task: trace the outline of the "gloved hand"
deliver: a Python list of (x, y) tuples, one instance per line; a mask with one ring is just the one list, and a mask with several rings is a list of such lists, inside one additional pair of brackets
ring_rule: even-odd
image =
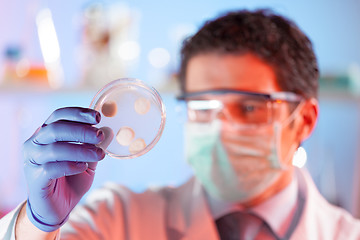
[(26, 208), (27, 216), (34, 225), (43, 231), (50, 232), (57, 229), (66, 222), (69, 214), (92, 185), (97, 162), (104, 158), (105, 154), (103, 150), (95, 145), (104, 140), (104, 133), (93, 125), (98, 124), (102, 116), (96, 111), (91, 109), (74, 107), (57, 109), (46, 121), (24, 144), (24, 155), (25, 159), (24, 166), (25, 175), (28, 186), (28, 199)]

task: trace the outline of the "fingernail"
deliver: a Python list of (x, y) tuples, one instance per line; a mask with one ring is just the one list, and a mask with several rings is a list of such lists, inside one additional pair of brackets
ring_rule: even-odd
[(76, 162), (76, 166), (79, 168), (85, 169), (84, 170), (84, 172), (87, 168), (87, 163), (83, 162)]
[(96, 122), (99, 123), (101, 119), (101, 114), (98, 112), (96, 112)]
[(100, 129), (99, 129), (96, 134), (97, 137), (100, 138), (104, 135), (103, 131)]
[(96, 151), (99, 156), (100, 154), (100, 159), (103, 159), (105, 156), (105, 152), (100, 148), (99, 147)]

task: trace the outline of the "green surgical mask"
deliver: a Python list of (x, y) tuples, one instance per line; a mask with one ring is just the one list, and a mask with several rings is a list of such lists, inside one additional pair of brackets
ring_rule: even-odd
[[(234, 202), (245, 202), (255, 197), (263, 192), (279, 178), (284, 167), (281, 163), (279, 155), (280, 153), (280, 147), (281, 129), (286, 125), (293, 120), (296, 114), (294, 112), (285, 123), (280, 123), (277, 122), (260, 127), (255, 130), (244, 129), (236, 132), (221, 132), (222, 128), (222, 124), (221, 120), (216, 120), (209, 123), (202, 123), (188, 122), (185, 127), (185, 149), (187, 162), (193, 168), (195, 176), (199, 179), (209, 194), (215, 198), (222, 200)], [(293, 152), (289, 148), (289, 153)]]

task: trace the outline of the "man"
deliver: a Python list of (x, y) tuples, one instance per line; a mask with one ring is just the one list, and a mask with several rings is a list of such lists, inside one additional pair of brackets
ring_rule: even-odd
[[(19, 239), (53, 239), (57, 236), (63, 239), (295, 239), (360, 239), (360, 223), (344, 210), (331, 205), (320, 195), (307, 172), (296, 168), (292, 164), (292, 158), (300, 145), (311, 133), (315, 127), (318, 115), (317, 91), (318, 85), (318, 67), (311, 43), (294, 23), (267, 10), (231, 12), (205, 24), (195, 35), (185, 41), (182, 50), (182, 59), (179, 77), (183, 92), (179, 99), (187, 104), (188, 120), (186, 127), (186, 160), (193, 168), (196, 177), (177, 188), (150, 189), (138, 195), (124, 187), (114, 184), (107, 185), (89, 198), (85, 205), (74, 208), (91, 185), (97, 162), (104, 158), (104, 152), (94, 145), (104, 140), (104, 134), (95, 127), (101, 115), (93, 110), (77, 108), (66, 108), (55, 111), (44, 124), (24, 145), (25, 157), (25, 172), (29, 188), (29, 200), (6, 217), (1, 226), (7, 226), (7, 236), (15, 236)], [(86, 144), (70, 144), (75, 141)]]

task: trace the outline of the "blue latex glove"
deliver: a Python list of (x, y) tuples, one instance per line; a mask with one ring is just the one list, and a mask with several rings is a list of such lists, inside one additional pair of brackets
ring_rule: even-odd
[(69, 214), (92, 185), (97, 162), (104, 158), (105, 154), (103, 150), (95, 145), (104, 140), (104, 133), (93, 125), (98, 124), (102, 116), (96, 111), (91, 109), (74, 107), (57, 109), (46, 121), (24, 144), (24, 154), (25, 160), (24, 167), (25, 175), (28, 186), (28, 199), (26, 209), (27, 215), (32, 223), (41, 230), (48, 232), (53, 231), (57, 229), (66, 222)]

